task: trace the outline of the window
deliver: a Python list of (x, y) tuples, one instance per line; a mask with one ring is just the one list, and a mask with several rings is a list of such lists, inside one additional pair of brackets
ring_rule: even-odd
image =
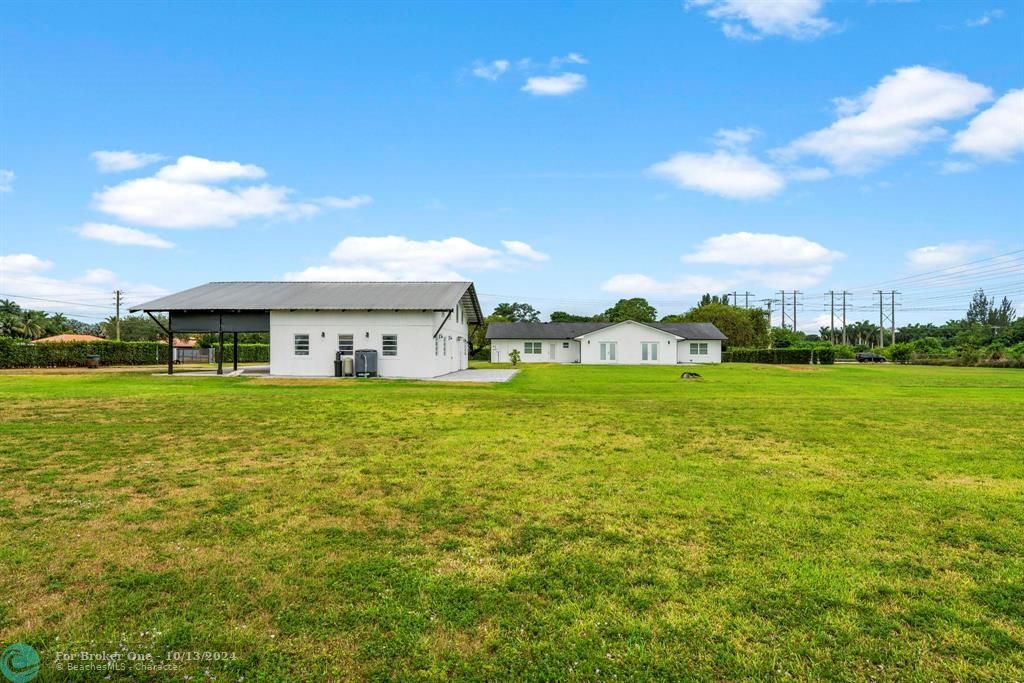
[(616, 361), (616, 342), (599, 342), (599, 356), (602, 361)]
[(641, 342), (642, 361), (658, 361), (658, 348), (659, 344), (656, 342)]
[(562, 343), (562, 347), (563, 349), (567, 349), (570, 348), (570, 343), (567, 341)]
[(708, 355), (708, 345), (706, 342), (702, 343), (696, 343), (690, 342), (690, 355)]
[(529, 341), (524, 343), (524, 353), (533, 355), (542, 353), (542, 343), (538, 341)]
[(353, 334), (338, 334), (338, 352), (343, 356), (352, 356), (354, 347), (353, 338)]
[(309, 356), (309, 334), (294, 334), (294, 355), (299, 356)]
[(394, 334), (386, 334), (382, 336), (382, 356), (398, 356), (398, 336)]

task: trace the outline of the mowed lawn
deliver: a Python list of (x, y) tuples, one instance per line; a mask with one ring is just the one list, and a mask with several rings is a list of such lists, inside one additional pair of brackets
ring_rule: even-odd
[(40, 680), (99, 680), (101, 675), (55, 671), (48, 659), (65, 648), (232, 652), (231, 662), (189, 664), (173, 674), (115, 675), (251, 681), (377, 679), (582, 680), (673, 679), (1022, 680), (1024, 672), (1024, 371), (968, 368), (723, 366), (699, 368), (703, 381), (680, 380), (681, 368), (533, 366), (505, 385), (459, 385), (421, 382), (155, 377), (145, 373), (0, 376), (0, 645), (21, 640), (37, 647), (44, 662)]

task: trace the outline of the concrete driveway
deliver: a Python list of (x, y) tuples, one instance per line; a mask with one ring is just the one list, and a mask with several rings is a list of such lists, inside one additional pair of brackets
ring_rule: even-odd
[(491, 383), (506, 382), (519, 373), (519, 369), (467, 369), (454, 372), (428, 380), (431, 381)]

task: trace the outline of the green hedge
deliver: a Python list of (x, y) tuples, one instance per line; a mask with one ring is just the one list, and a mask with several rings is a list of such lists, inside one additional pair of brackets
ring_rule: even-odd
[(52, 367), (74, 367), (85, 366), (87, 355), (99, 355), (101, 365), (129, 365), (156, 364), (166, 362), (166, 344), (159, 342), (127, 342), (105, 341), (31, 344), (21, 340), (0, 337), (0, 368)]
[(780, 364), (810, 364), (814, 362), (825, 364), (833, 364), (835, 359), (835, 353), (833, 349), (796, 349), (792, 348), (768, 349), (735, 348), (722, 353), (722, 362), (753, 363)]
[[(31, 344), (22, 340), (0, 337), (0, 368), (61, 367), (81, 367), (86, 365), (86, 356), (99, 355), (101, 365), (132, 365), (163, 364), (167, 362), (167, 346), (165, 342), (127, 342), (105, 341)], [(269, 362), (269, 344), (239, 344), (239, 362)], [(226, 363), (233, 362), (233, 345), (226, 343), (224, 357)]]
[[(269, 344), (239, 344), (239, 362), (244, 363), (251, 363), (256, 362), (265, 363), (269, 363), (270, 359)], [(229, 363), (233, 362), (233, 345), (226, 341), (224, 347), (224, 362)]]

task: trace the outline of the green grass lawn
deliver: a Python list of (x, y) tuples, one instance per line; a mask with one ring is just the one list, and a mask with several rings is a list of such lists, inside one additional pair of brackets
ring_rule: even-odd
[(56, 670), (49, 660), (67, 649), (234, 653), (229, 662), (187, 663), (172, 673), (115, 672), (114, 677), (238, 680), (402, 679), (577, 680), (675, 679), (1022, 680), (1024, 665), (1024, 371), (965, 368), (721, 366), (700, 368), (704, 381), (680, 381), (677, 367), (532, 366), (503, 386), (379, 381), (317, 381), (149, 376), (145, 374), (0, 375), (0, 644), (30, 642), (43, 656), (42, 680), (102, 680), (102, 673)]

